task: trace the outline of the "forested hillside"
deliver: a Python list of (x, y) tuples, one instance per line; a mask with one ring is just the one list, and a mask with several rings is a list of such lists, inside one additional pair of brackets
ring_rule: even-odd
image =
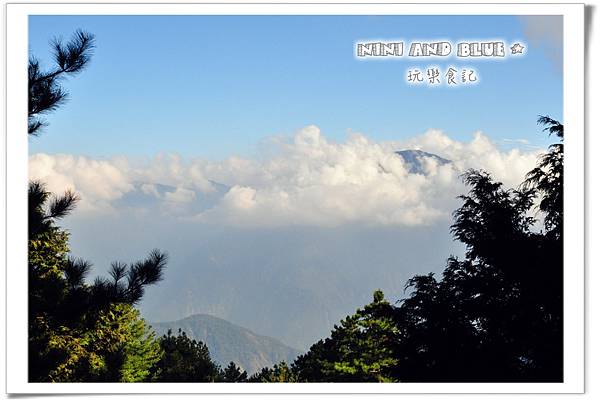
[(150, 324), (158, 336), (166, 334), (169, 329), (176, 332), (180, 329), (193, 339), (203, 342), (208, 348), (214, 361), (225, 367), (232, 361), (251, 375), (265, 367), (274, 365), (282, 361), (290, 363), (302, 352), (292, 348), (273, 338), (256, 334), (247, 329), (216, 317), (203, 314), (197, 314), (177, 321), (154, 323)]

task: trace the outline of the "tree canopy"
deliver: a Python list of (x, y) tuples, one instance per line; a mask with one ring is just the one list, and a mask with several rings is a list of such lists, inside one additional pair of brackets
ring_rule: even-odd
[[(128, 265), (116, 262), (112, 265), (111, 279), (98, 278), (91, 284), (85, 281), (93, 265), (89, 262), (69, 256), (68, 240), (69, 234), (56, 225), (56, 220), (65, 216), (74, 206), (78, 198), (69, 192), (60, 197), (53, 197), (40, 182), (31, 182), (29, 189), (29, 372), (31, 381), (97, 381), (101, 380), (118, 381), (135, 381), (144, 379), (151, 363), (159, 356), (158, 345), (136, 310), (132, 308), (142, 297), (146, 286), (154, 284), (161, 280), (167, 257), (165, 253), (155, 250), (145, 259)], [(118, 368), (114, 366), (118, 360), (122, 366)]]
[(59, 38), (55, 38), (51, 43), (54, 59), (54, 67), (47, 71), (43, 71), (37, 58), (30, 55), (28, 67), (28, 86), (29, 96), (28, 119), (28, 134), (33, 135), (38, 135), (43, 127), (48, 124), (39, 116), (55, 110), (65, 102), (69, 94), (59, 82), (69, 76), (73, 76), (79, 73), (89, 64), (95, 45), (95, 36), (82, 30), (77, 30), (69, 42), (65, 43)]
[(219, 366), (212, 361), (210, 355), (208, 348), (204, 343), (189, 338), (184, 332), (179, 329), (177, 336), (172, 335), (171, 329), (160, 340), (161, 347), (164, 352), (162, 357), (154, 367), (155, 375), (154, 381), (167, 382), (212, 382), (219, 381), (221, 374)]

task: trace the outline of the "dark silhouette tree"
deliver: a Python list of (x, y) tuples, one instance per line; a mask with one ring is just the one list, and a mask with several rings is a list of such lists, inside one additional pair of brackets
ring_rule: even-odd
[(450, 229), (455, 237), (466, 245), (466, 260), (450, 258), (439, 283), (433, 276), (418, 276), (409, 281), (409, 287), (414, 290), (398, 309), (398, 326), (404, 328), (406, 339), (399, 342), (398, 356), (405, 364), (399, 363), (398, 374), (405, 381), (537, 381), (550, 379), (543, 367), (535, 365), (537, 351), (543, 343), (538, 336), (553, 333), (553, 327), (543, 325), (543, 307), (547, 306), (546, 300), (538, 298), (540, 287), (545, 284), (539, 279), (545, 268), (539, 234), (529, 231), (534, 221), (527, 213), (534, 203), (534, 190), (505, 190), (487, 174), (470, 170), (463, 176), (472, 189), (468, 195), (462, 196), (463, 204), (454, 214), (455, 222)]
[[(545, 228), (549, 235), (557, 239), (562, 237), (563, 225), (563, 165), (564, 151), (562, 143), (551, 144), (547, 152), (542, 156), (538, 165), (532, 171), (527, 174), (523, 187), (533, 189), (538, 193), (541, 199), (540, 201), (539, 210), (544, 213), (544, 220)], [(544, 125), (544, 130), (559, 137), (562, 142), (564, 135), (564, 128), (562, 124), (555, 120), (547, 116), (539, 116), (538, 123)]]
[[(464, 173), (463, 179), (470, 188), (469, 193), (460, 197), (463, 205), (454, 212), (451, 232), (455, 239), (466, 245), (465, 259), (450, 257), (439, 281), (433, 274), (416, 276), (408, 281), (406, 288), (410, 293), (395, 306), (382, 302), (382, 295), (375, 293), (374, 302), (346, 319), (332, 331), (331, 336), (314, 344), (307, 353), (298, 357), (292, 366), (297, 381), (394, 381), (417, 382), (560, 382), (563, 377), (563, 222), (563, 144), (553, 144), (518, 189), (507, 189), (483, 171), (470, 170)], [(564, 133), (562, 124), (548, 117), (539, 117), (539, 123), (562, 141)], [(536, 207), (542, 214), (542, 227), (536, 226), (536, 219), (530, 214)]]
[(63, 43), (61, 39), (55, 38), (52, 43), (55, 67), (48, 71), (42, 71), (39, 62), (33, 55), (29, 57), (28, 74), (29, 105), (28, 110), (28, 134), (33, 135), (38, 135), (40, 131), (47, 123), (39, 116), (55, 110), (68, 98), (68, 93), (59, 83), (68, 76), (74, 76), (83, 70), (89, 63), (94, 47), (94, 35), (78, 29), (68, 43)]
[(221, 375), (221, 379), (220, 381), (233, 383), (234, 382), (246, 382), (248, 378), (247, 372), (238, 367), (232, 360), (222, 372)]
[(272, 368), (266, 367), (262, 369), (258, 372), (252, 375), (248, 380), (248, 382), (261, 383), (286, 383), (297, 382), (297, 376), (284, 360), (279, 363), (275, 364)]

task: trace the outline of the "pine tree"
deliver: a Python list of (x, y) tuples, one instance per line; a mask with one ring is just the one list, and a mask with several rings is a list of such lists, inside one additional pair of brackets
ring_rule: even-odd
[[(559, 382), (563, 376), (563, 245), (562, 238), (563, 222), (563, 149), (562, 144), (553, 144), (518, 189), (507, 189), (484, 171), (468, 170), (462, 177), (471, 190), (460, 198), (463, 205), (455, 211), (451, 231), (455, 239), (466, 245), (465, 259), (450, 257), (440, 279), (433, 274), (416, 276), (409, 280), (405, 289), (411, 292), (396, 306), (385, 302), (381, 293), (375, 293), (373, 302), (345, 319), (334, 329), (329, 337), (314, 344), (307, 353), (298, 357), (292, 366), (298, 381), (502, 382), (512, 381)], [(548, 117), (540, 117), (539, 122), (562, 140), (564, 134), (562, 124)], [(530, 213), (537, 201), (543, 217), (543, 229), (535, 229), (535, 219)]]
[(295, 373), (285, 361), (280, 361), (282, 362), (276, 364), (271, 368), (265, 367), (260, 371), (252, 375), (248, 380), (249, 382), (266, 383), (290, 383), (299, 381)]
[(220, 381), (227, 382), (244, 382), (248, 380), (247, 372), (238, 367), (232, 360), (228, 365), (222, 372)]
[(292, 367), (301, 380), (311, 381), (352, 382), (385, 382), (394, 381), (390, 373), (397, 362), (393, 354), (393, 342), (397, 335), (398, 330), (392, 317), (392, 307), (384, 298), (383, 291), (377, 290), (374, 294), (372, 303), (357, 311), (354, 315), (346, 317), (339, 326), (335, 326), (329, 338), (314, 345), (308, 353), (296, 359)]
[[(30, 182), (28, 211), (29, 337), (29, 381), (138, 381), (147, 378), (150, 365), (158, 359), (159, 348), (137, 311), (131, 307), (141, 300), (146, 287), (161, 281), (168, 257), (164, 253), (154, 249), (146, 259), (127, 265), (118, 261), (113, 264), (110, 279), (98, 278), (91, 284), (85, 281), (92, 267), (91, 262), (70, 258), (68, 244), (69, 234), (57, 225), (57, 221), (66, 216), (74, 209), (79, 197), (69, 190), (60, 196), (53, 196), (41, 182)], [(59, 82), (65, 76), (80, 73), (88, 63), (94, 46), (94, 35), (79, 30), (67, 44), (54, 40), (55, 69), (45, 72), (41, 71), (38, 61), (32, 56), (29, 63), (29, 135), (37, 135), (45, 123), (39, 116), (54, 110), (65, 101), (67, 93)]]
[(69, 42), (65, 44), (59, 39), (55, 38), (52, 43), (55, 67), (48, 71), (42, 71), (39, 62), (34, 56), (30, 56), (28, 68), (28, 90), (29, 96), (28, 119), (28, 134), (33, 135), (38, 135), (43, 127), (48, 124), (39, 116), (55, 110), (67, 100), (68, 93), (60, 84), (61, 80), (68, 76), (73, 76), (79, 73), (88, 65), (95, 46), (95, 36), (82, 30), (77, 30)]
[(160, 339), (160, 345), (163, 352), (162, 356), (153, 369), (153, 381), (162, 382), (214, 382), (219, 381), (221, 372), (217, 364), (212, 361), (208, 348), (204, 343), (189, 338), (180, 328), (176, 337), (170, 331)]
[(151, 368), (161, 357), (161, 351), (159, 343), (154, 334), (140, 317), (139, 312), (128, 304), (112, 304), (109, 309), (100, 313), (92, 324), (82, 325), (75, 327), (60, 326), (57, 330), (49, 330), (48, 354), (57, 356), (57, 362), (48, 373), (48, 380), (54, 382), (140, 382), (148, 378)]

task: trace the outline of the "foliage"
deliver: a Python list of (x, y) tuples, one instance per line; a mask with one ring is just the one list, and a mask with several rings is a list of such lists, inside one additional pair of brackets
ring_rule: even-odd
[(297, 382), (297, 376), (284, 360), (279, 363), (275, 364), (272, 368), (264, 367), (261, 371), (254, 374), (248, 379), (249, 382), (266, 383), (284, 383)]
[[(29, 190), (29, 321), (30, 343), (29, 357), (30, 381), (128, 380), (136, 381), (146, 377), (148, 369), (146, 365), (156, 359), (157, 348), (139, 315), (131, 306), (140, 300), (145, 286), (159, 282), (166, 264), (166, 254), (154, 250), (147, 259), (130, 264), (115, 263), (111, 272), (113, 281), (100, 278), (90, 285), (85, 280), (91, 268), (91, 263), (68, 257), (68, 233), (56, 226), (55, 221), (63, 217), (73, 208), (77, 198), (68, 192), (62, 197), (53, 197), (40, 182), (31, 182)], [(109, 377), (103, 368), (112, 359), (111, 372), (122, 372)], [(116, 370), (114, 361), (118, 361), (124, 365)], [(94, 347), (102, 344), (101, 352)], [(98, 335), (106, 341), (98, 341)]]
[(52, 45), (54, 56), (55, 67), (48, 71), (42, 71), (39, 61), (32, 55), (29, 60), (28, 71), (28, 86), (29, 96), (28, 119), (28, 134), (33, 135), (38, 135), (40, 130), (46, 125), (45, 121), (38, 116), (55, 110), (66, 101), (68, 93), (60, 84), (60, 80), (66, 77), (75, 75), (83, 70), (88, 64), (94, 48), (94, 35), (78, 29), (69, 42), (65, 44), (59, 39), (54, 39)]
[(372, 303), (357, 311), (354, 315), (346, 317), (339, 326), (335, 325), (330, 337), (312, 346), (308, 353), (297, 358), (293, 365), (293, 370), (302, 380), (309, 381), (388, 382), (393, 380), (390, 374), (391, 370), (397, 363), (392, 351), (392, 342), (398, 335), (398, 330), (392, 317), (392, 307), (384, 298), (383, 291), (377, 290), (374, 294), (374, 299)]
[[(557, 143), (550, 146), (548, 152), (542, 156), (537, 167), (527, 174), (526, 179), (522, 186), (536, 190), (541, 197), (539, 210), (545, 214), (544, 220), (545, 228), (550, 236), (554, 239), (560, 239), (562, 235), (563, 223), (563, 165), (564, 151), (562, 143)], [(559, 137), (562, 142), (564, 136), (564, 128), (561, 123), (546, 116), (540, 116), (537, 122), (545, 126), (544, 130)]]
[(226, 382), (246, 382), (248, 378), (247, 372), (243, 370), (239, 367), (232, 361), (221, 373), (221, 381)]
[(137, 382), (142, 381), (148, 377), (151, 367), (161, 358), (161, 349), (158, 341), (154, 338), (154, 334), (140, 317), (137, 310), (126, 304), (113, 304), (108, 310), (100, 313), (94, 323), (72, 327), (61, 326), (55, 330), (49, 330), (49, 338), (47, 350), (48, 356), (53, 355), (57, 363), (48, 373), (49, 380), (55, 382), (66, 382), (82, 381)]
[(172, 335), (171, 329), (160, 340), (160, 345), (163, 351), (162, 357), (153, 368), (153, 381), (164, 382), (212, 382), (219, 381), (221, 372), (218, 366), (211, 360), (209, 351), (206, 345), (202, 342), (191, 339), (180, 329), (177, 336)]
[(224, 368), (233, 360), (241, 369), (248, 371), (255, 372), (265, 366), (271, 366), (283, 360), (289, 363), (301, 352), (291, 348), (272, 338), (258, 335), (246, 329), (214, 316), (203, 314), (196, 314), (173, 322), (153, 323), (153, 328), (158, 335), (166, 334), (170, 328), (174, 333), (180, 328), (191, 338), (205, 343), (209, 349), (213, 360)]
[[(540, 235), (529, 231), (534, 220), (526, 214), (533, 204), (534, 193), (530, 190), (506, 190), (484, 173), (470, 170), (465, 175), (465, 180), (472, 188), (469, 194), (461, 197), (464, 203), (454, 214), (455, 222), (451, 228), (454, 236), (466, 245), (466, 259), (461, 261), (451, 256), (439, 282), (432, 275), (413, 277), (407, 286), (414, 291), (403, 302), (396, 314), (399, 327), (403, 328), (403, 337), (398, 343), (397, 353), (401, 359), (396, 375), (405, 381), (508, 381), (541, 380), (546, 376), (533, 365), (535, 351), (545, 342), (539, 340), (539, 336), (553, 334), (553, 327), (541, 325), (544, 315), (543, 308), (550, 306), (546, 299), (539, 298), (541, 287), (547, 284), (538, 280), (545, 267), (543, 255), (546, 250), (541, 247)], [(556, 351), (545, 349), (555, 356)], [(558, 290), (552, 297), (560, 297)]]
[[(130, 318), (126, 327), (127, 331), (122, 350), (119, 354), (121, 358), (116, 366), (120, 366), (120, 381), (125, 382), (138, 382), (148, 380), (151, 370), (162, 357), (163, 353), (159, 340), (155, 338), (155, 334), (147, 324), (139, 316), (139, 311), (126, 304), (117, 304), (128, 311), (132, 318)], [(115, 327), (114, 323), (110, 326)]]

